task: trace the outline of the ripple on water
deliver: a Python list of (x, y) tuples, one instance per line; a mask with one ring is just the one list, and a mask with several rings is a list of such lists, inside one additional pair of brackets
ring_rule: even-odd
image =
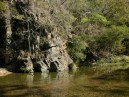
[(100, 78), (103, 74), (107, 74), (109, 72), (106, 72), (106, 73), (101, 70), (95, 70), (92, 68), (88, 68), (84, 67), (86, 68), (81, 68), (75, 72), (69, 72), (49, 73), (45, 73), (25, 74), (13, 74), (3, 77), (0, 78), (0, 97), (5, 97), (10, 96), (15, 97), (128, 97), (129, 93), (129, 84), (128, 80), (122, 79), (115, 79), (115, 77), (109, 80), (108, 77), (111, 75), (106, 75), (104, 79)]

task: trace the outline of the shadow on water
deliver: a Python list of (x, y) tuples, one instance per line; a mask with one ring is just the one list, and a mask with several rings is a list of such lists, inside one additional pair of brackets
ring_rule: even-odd
[(116, 80), (121, 81), (119, 80), (125, 81), (129, 81), (129, 68), (125, 69), (120, 69), (110, 72), (105, 73), (97, 77), (94, 77), (94, 79), (108, 80)]
[(101, 88), (102, 84), (95, 86), (91, 86), (87, 85), (88, 86), (83, 86), (83, 87), (92, 91), (92, 92), (96, 92), (110, 94), (114, 97), (128, 97), (129, 95), (129, 82), (128, 84), (129, 80), (129, 68), (125, 69), (119, 69), (112, 71), (108, 72), (108, 71), (101, 74), (97, 76), (92, 77), (91, 79), (96, 80), (94, 81), (104, 82), (103, 84), (108, 83), (108, 86), (106, 87), (102, 87)]
[[(110, 97), (128, 97), (129, 93), (129, 87), (112, 87), (112, 89), (106, 89), (106, 86), (105, 88), (101, 88), (98, 86), (84, 86), (84, 88), (91, 90), (93, 92), (97, 92), (101, 94), (102, 92), (104, 94), (105, 93), (109, 95), (113, 95)], [(107, 97), (107, 96), (106, 95), (106, 97)]]
[(0, 97), (36, 97), (34, 96), (39, 97), (62, 97), (60, 93), (61, 92), (63, 92), (69, 85), (70, 76), (68, 72), (63, 72), (65, 73), (60, 72), (58, 73), (43, 73), (27, 74), (14, 74), (4, 77), (0, 78)]
[[(0, 87), (0, 97), (32, 97), (30, 96), (34, 97), (32, 96), (45, 97), (50, 97), (50, 95), (49, 91), (47, 91), (43, 88), (34, 86), (34, 75), (32, 74), (13, 74), (6, 77), (2, 77), (4, 78), (0, 79), (1, 82)], [(44, 77), (43, 75), (42, 77)]]
[(30, 96), (28, 97), (33, 96), (31, 97), (35, 96), (38, 97), (36, 96), (41, 97), (50, 97), (51, 96), (49, 92), (50, 91), (46, 91), (43, 89), (41, 89), (37, 87), (34, 87), (30, 89), (26, 86), (24, 85), (16, 85), (10, 86), (6, 85), (8, 86), (2, 85), (4, 86), (0, 86), (0, 97), (26, 97)]

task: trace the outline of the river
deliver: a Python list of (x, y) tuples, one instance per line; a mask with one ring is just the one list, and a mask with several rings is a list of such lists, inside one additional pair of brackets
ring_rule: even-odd
[[(95, 68), (81, 67), (83, 68), (79, 68), (76, 72), (69, 72), (49, 73), (44, 73), (24, 74), (19, 74), (21, 73), (15, 74), (11, 74), (7, 76), (1, 77), (0, 78), (0, 97), (129, 97), (129, 80), (122, 76), (126, 75), (127, 77), (127, 74), (122, 73), (114, 75), (112, 75), (110, 71), (105, 69), (106, 70), (101, 69), (101, 70)], [(102, 75), (105, 74), (107, 75)]]

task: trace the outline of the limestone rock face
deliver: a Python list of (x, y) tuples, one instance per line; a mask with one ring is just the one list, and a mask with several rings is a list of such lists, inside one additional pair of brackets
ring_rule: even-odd
[(25, 61), (27, 62), (24, 62), (25, 66), (27, 72), (31, 73), (35, 72), (33, 70), (33, 64), (30, 57), (28, 57), (28, 59), (27, 57)]
[(66, 50), (66, 41), (63, 41), (59, 36), (58, 38), (55, 34), (55, 37), (53, 37), (49, 38), (48, 44), (49, 46), (48, 53), (47, 51), (45, 60), (49, 62), (48, 64), (50, 67), (49, 66), (50, 70), (51, 71), (61, 71), (68, 70), (68, 64), (71, 64), (73, 62), (69, 56)]
[(48, 47), (44, 55), (43, 54), (44, 58), (41, 57), (39, 62), (38, 63), (38, 70), (42, 72), (47, 71), (55, 71), (57, 72), (64, 71), (68, 70), (68, 65), (72, 63), (73, 62), (71, 58), (69, 56), (66, 49), (66, 41), (64, 41), (59, 37), (55, 36), (57, 35), (52, 35), (55, 37), (50, 37), (54, 32), (50, 33), (49, 33), (47, 37), (48, 37), (48, 41), (47, 46), (48, 44), (47, 48)]
[(48, 68), (47, 63), (46, 65), (44, 61), (38, 61), (34, 67), (35, 71), (38, 72), (43, 72), (41, 73), (49, 72), (49, 66)]
[[(69, 56), (66, 49), (67, 38), (66, 37), (67, 35), (64, 37), (58, 33), (61, 33), (61, 27), (52, 24), (55, 22), (55, 21), (51, 14), (53, 13), (52, 9), (45, 5), (51, 3), (46, 0), (37, 0), (39, 1), (33, 0), (11, 0), (11, 2), (9, 1), (5, 1), (8, 2), (7, 8), (8, 12), (5, 16), (4, 19), (5, 24), (4, 26), (8, 28), (4, 30), (6, 31), (4, 35), (6, 37), (2, 40), (6, 42), (5, 51), (6, 53), (8, 49), (9, 51), (10, 49), (10, 55), (12, 56), (9, 61), (8, 60), (6, 64), (14, 67), (19, 71), (32, 73), (36, 71), (41, 72), (56, 71), (56, 72), (68, 70), (68, 65), (72, 63), (73, 62), (71, 58)], [(6, 56), (5, 58), (4, 56), (5, 60), (7, 60)], [(10, 42), (7, 44), (8, 40)]]

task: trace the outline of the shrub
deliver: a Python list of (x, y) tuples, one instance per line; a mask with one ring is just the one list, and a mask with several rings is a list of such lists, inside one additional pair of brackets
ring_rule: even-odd
[(68, 51), (71, 57), (74, 61), (75, 63), (79, 63), (81, 59), (82, 61), (85, 57), (84, 50), (85, 52), (86, 44), (85, 43), (80, 36), (75, 35), (70, 39), (69, 40), (67, 44), (68, 50)]
[(104, 24), (108, 24), (109, 22), (106, 17), (102, 15), (97, 13), (93, 13), (91, 17), (90, 16), (90, 21), (93, 22), (101, 23)]

